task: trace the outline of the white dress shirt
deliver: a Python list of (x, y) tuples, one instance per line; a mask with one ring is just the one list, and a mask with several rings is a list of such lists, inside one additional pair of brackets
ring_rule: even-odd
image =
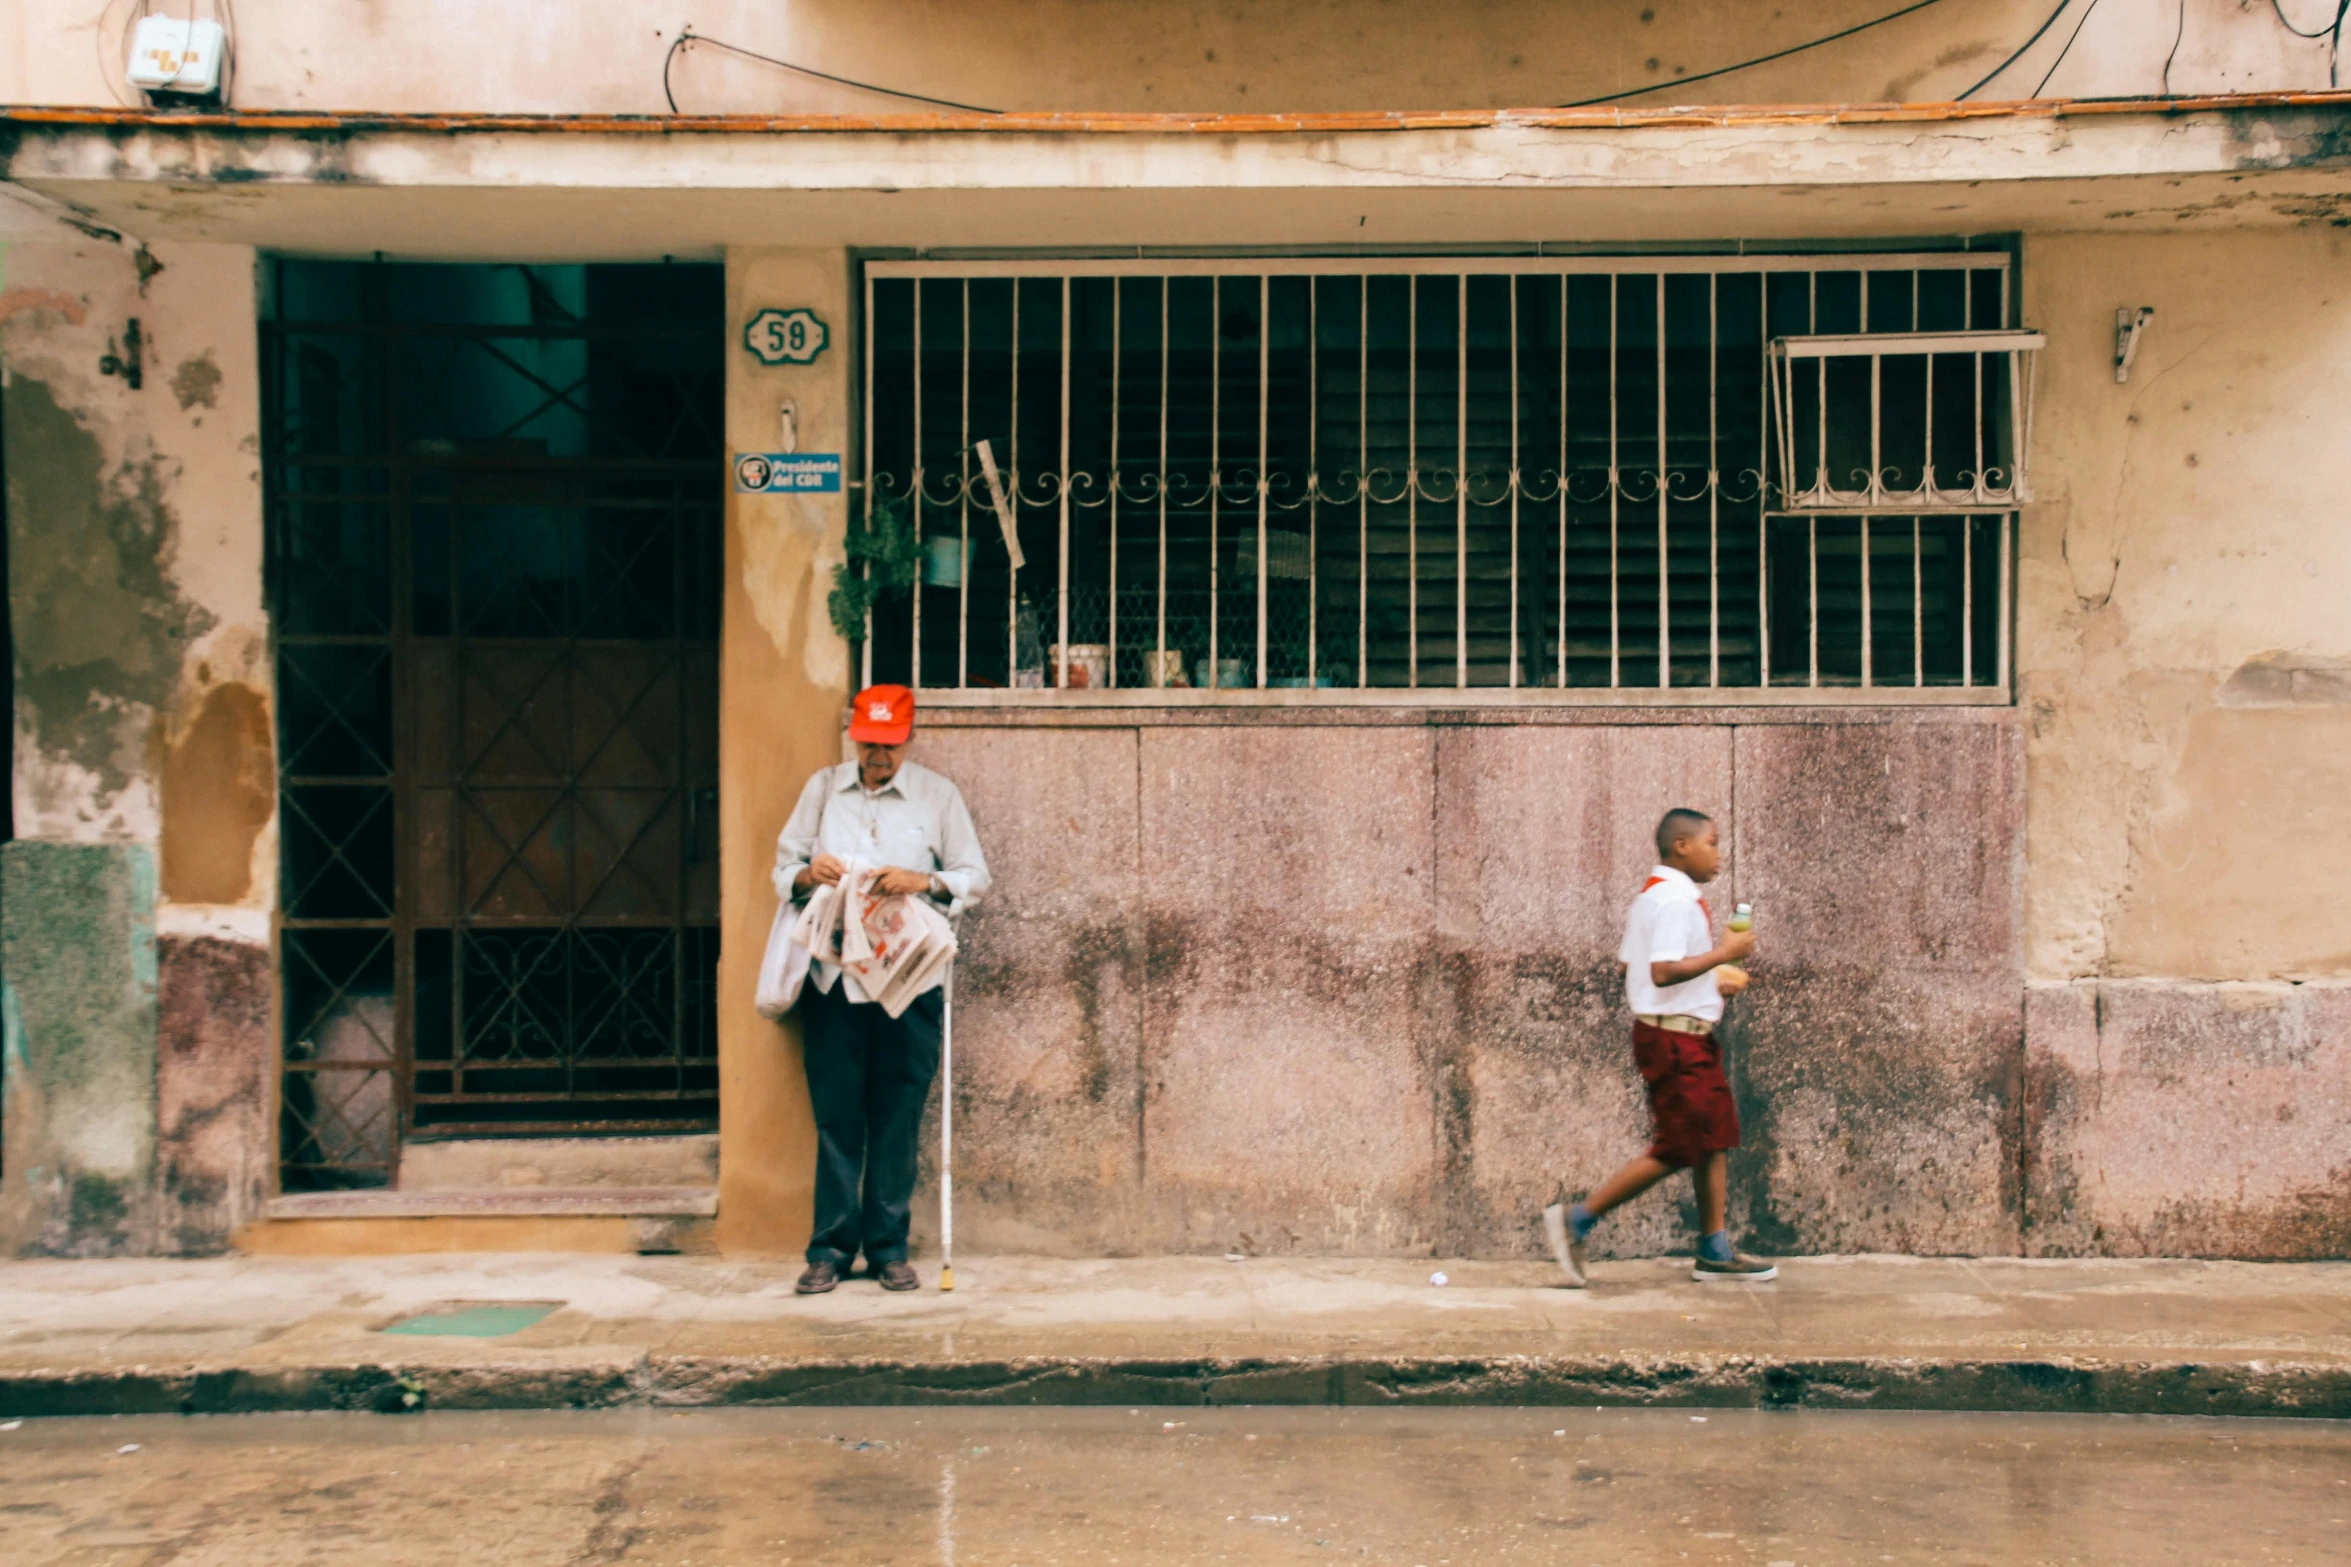
[[(800, 872), (820, 854), (935, 875), (951, 897), (947, 913), (955, 917), (977, 902), (990, 884), (990, 876), (966, 804), (954, 783), (914, 762), (903, 762), (889, 784), (878, 790), (864, 789), (856, 762), (821, 769), (809, 779), (780, 836), (772, 881), (780, 901), (805, 901), (792, 887)], [(838, 966), (818, 960), (810, 975), (820, 990), (829, 992), (840, 973)], [(848, 976), (846, 994), (853, 1003), (870, 1000), (854, 976)]]
[(1680, 870), (1660, 864), (1652, 868), (1648, 884), (1633, 902), (1619, 956), (1624, 964), (1627, 998), (1635, 1016), (1680, 1015), (1706, 1020), (1720, 1020), (1724, 1010), (1715, 970), (1664, 988), (1653, 983), (1651, 964), (1676, 961), (1710, 952), (1714, 945), (1710, 922), (1696, 883)]

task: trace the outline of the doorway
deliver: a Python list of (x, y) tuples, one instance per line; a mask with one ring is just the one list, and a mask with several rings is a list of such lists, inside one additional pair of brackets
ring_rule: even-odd
[(707, 265), (435, 265), (281, 260), (273, 264), (264, 346), (271, 585), (279, 682), (283, 1035), (281, 1171), (286, 1190), (388, 1185), (405, 1141), (444, 1137), (709, 1131), (716, 1126), (717, 673), (723, 470), (723, 269)]

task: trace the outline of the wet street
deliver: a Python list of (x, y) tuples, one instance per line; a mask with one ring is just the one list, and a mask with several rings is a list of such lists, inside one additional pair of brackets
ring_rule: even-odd
[(0, 1533), (10, 1567), (296, 1563), (645, 1564), (857, 1563), (1026, 1564), (1364, 1562), (1419, 1567), (1498, 1563), (1690, 1562), (1696, 1564), (2279, 1562), (2340, 1561), (2351, 1511), (2351, 1426), (2322, 1422), (1924, 1414), (1501, 1410), (866, 1409), (29, 1420), (0, 1433)]

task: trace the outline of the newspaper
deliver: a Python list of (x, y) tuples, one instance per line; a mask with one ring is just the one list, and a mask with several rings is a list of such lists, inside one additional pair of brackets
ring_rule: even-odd
[(792, 931), (792, 939), (803, 944), (813, 957), (855, 976), (866, 994), (895, 1019), (918, 997), (940, 983), (958, 948), (949, 920), (926, 898), (876, 895), (871, 884), (884, 868), (852, 860), (837, 884), (816, 889)]

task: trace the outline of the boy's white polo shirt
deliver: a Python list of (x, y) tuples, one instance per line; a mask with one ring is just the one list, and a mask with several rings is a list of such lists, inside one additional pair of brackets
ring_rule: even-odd
[(1625, 966), (1627, 999), (1635, 1016), (1682, 1015), (1705, 1020), (1720, 1020), (1723, 1004), (1714, 970), (1672, 986), (1660, 987), (1652, 982), (1650, 964), (1701, 955), (1715, 946), (1710, 923), (1697, 886), (1684, 872), (1661, 864), (1651, 868), (1650, 882), (1632, 904), (1619, 957)]

